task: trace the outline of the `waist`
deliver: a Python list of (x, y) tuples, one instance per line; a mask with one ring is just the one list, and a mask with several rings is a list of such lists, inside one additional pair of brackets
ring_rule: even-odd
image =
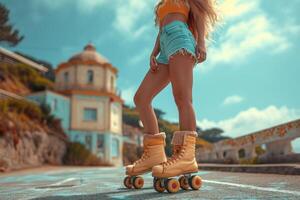
[(179, 26), (188, 28), (188, 24), (185, 22), (178, 20), (173, 20), (173, 21), (163, 26), (162, 25), (161, 31), (163, 31), (163, 32), (167, 30), (176, 26)]
[(181, 13), (171, 13), (167, 14), (163, 19), (160, 19), (160, 27), (161, 27), (168, 24), (169, 23), (175, 20), (184, 21), (182, 22), (187, 22), (188, 18), (184, 15)]

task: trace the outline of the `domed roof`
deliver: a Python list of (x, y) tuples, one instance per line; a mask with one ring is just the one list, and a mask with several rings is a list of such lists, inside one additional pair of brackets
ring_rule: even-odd
[(97, 52), (95, 47), (91, 44), (89, 44), (85, 46), (83, 51), (75, 55), (68, 60), (71, 61), (83, 62), (88, 61), (95, 61), (101, 64), (108, 63), (110, 62), (103, 56)]

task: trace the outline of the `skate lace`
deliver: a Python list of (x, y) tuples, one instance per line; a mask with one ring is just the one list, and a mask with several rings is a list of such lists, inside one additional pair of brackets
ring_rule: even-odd
[(177, 145), (173, 147), (173, 153), (171, 157), (167, 159), (168, 160), (161, 165), (166, 166), (168, 166), (173, 164), (177, 162), (177, 160), (178, 160), (183, 157), (183, 156), (185, 152), (185, 146), (184, 146)]
[(134, 163), (134, 165), (136, 165), (140, 163), (146, 159), (149, 158), (149, 149), (150, 148), (146, 147), (145, 146), (144, 151), (140, 159), (136, 160)]

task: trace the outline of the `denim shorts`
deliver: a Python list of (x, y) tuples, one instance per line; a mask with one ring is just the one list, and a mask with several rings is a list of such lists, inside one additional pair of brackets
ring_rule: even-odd
[(196, 55), (195, 51), (196, 47), (196, 42), (192, 33), (189, 29), (187, 23), (178, 20), (174, 20), (161, 28), (160, 43), (160, 52), (157, 58), (157, 62), (160, 63), (167, 64), (169, 63), (169, 59), (173, 54), (181, 51), (182, 53), (186, 52), (188, 53), (195, 58), (195, 66), (197, 63)]

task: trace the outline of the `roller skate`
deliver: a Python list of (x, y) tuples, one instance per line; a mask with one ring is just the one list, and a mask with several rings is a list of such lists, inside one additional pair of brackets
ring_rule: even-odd
[[(172, 141), (173, 149), (173, 155), (165, 162), (152, 168), (153, 183), (154, 189), (158, 192), (162, 193), (166, 190), (170, 193), (178, 192), (181, 187), (184, 190), (188, 190), (190, 187), (194, 190), (199, 190), (202, 184), (202, 179), (197, 175), (191, 175), (198, 172), (198, 165), (195, 158), (195, 147), (197, 132), (193, 131), (175, 131), (173, 135)], [(178, 180), (171, 177), (175, 177), (180, 176)]]
[(163, 132), (153, 135), (149, 134), (145, 134), (143, 142), (144, 148), (143, 154), (140, 159), (136, 161), (131, 165), (127, 165), (126, 168), (126, 175), (127, 175), (124, 179), (123, 184), (124, 182), (125, 187), (129, 188), (129, 189), (133, 187), (136, 189), (138, 189), (142, 188), (144, 184), (144, 180), (140, 175), (144, 174), (148, 172), (151, 172), (153, 166), (160, 164), (166, 161), (167, 160), (164, 147), (165, 147), (165, 140), (166, 136), (164, 132)]

